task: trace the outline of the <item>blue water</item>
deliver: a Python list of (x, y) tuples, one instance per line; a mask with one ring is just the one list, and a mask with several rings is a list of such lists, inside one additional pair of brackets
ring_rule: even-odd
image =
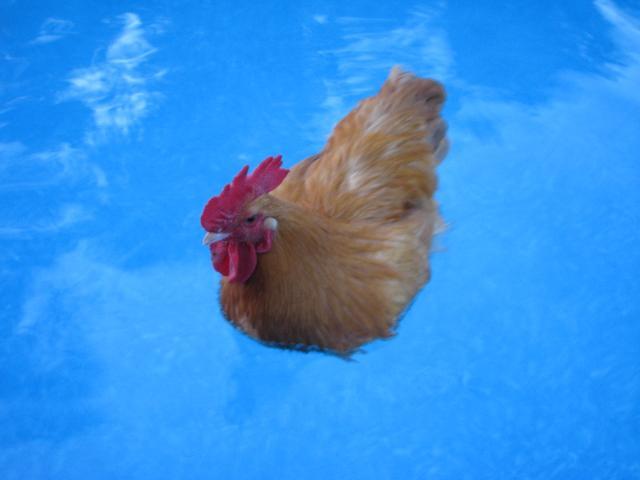
[[(75, 2), (1, 2), (0, 16), (0, 479), (29, 479), (640, 479), (640, 8), (635, 1), (557, 2), (335, 2), (163, 2), (159, 1)], [(438, 238), (432, 279), (405, 316), (395, 339), (370, 344), (350, 362), (317, 353), (306, 354), (266, 348), (234, 331), (219, 315), (216, 274), (201, 243), (199, 216), (203, 203), (243, 166), (281, 152), (287, 166), (319, 150), (334, 124), (360, 99), (375, 92), (394, 63), (445, 82), (449, 96), (446, 112), (453, 147), (440, 169), (439, 200), (450, 230)]]

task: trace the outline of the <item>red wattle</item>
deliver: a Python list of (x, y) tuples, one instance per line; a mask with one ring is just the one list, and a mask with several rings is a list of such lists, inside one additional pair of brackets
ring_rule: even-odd
[(251, 243), (232, 240), (227, 240), (214, 243), (209, 246), (211, 253), (212, 262), (214, 269), (227, 278), (232, 282), (239, 282), (243, 283), (247, 281), (255, 270), (257, 263), (257, 253), (265, 253), (271, 250), (273, 238), (273, 232), (267, 230), (262, 240), (255, 245)]
[(229, 267), (228, 278), (230, 282), (238, 282), (243, 283), (247, 281), (255, 270), (257, 263), (257, 255), (256, 250), (253, 244), (246, 242), (242, 242), (230, 241), (228, 245), (227, 253), (229, 258)]
[(229, 256), (227, 252), (228, 246), (228, 241), (215, 242), (217, 243), (210, 244), (210, 249), (211, 253), (212, 263), (216, 271), (220, 273), (224, 276), (228, 276), (230, 268), (229, 261)]

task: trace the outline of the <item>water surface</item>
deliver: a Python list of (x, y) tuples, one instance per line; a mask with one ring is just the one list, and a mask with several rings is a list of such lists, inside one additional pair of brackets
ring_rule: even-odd
[[(0, 9), (0, 335), (0, 475), (3, 479), (224, 478), (476, 479), (481, 478), (640, 479), (640, 165), (640, 11), (634, 2), (535, 2), (531, 5), (499, 5), (494, 2), (311, 2), (278, 6), (251, 2), (140, 1), (91, 3), (79, 2), (2, 2)], [(223, 321), (217, 306), (217, 277), (200, 242), (199, 215), (204, 202), (243, 166), (280, 152), (289, 166), (320, 149), (333, 125), (362, 98), (376, 92), (394, 63), (445, 82), (450, 96), (445, 111), (454, 147), (439, 170), (441, 211), (450, 225), (433, 256), (433, 278), (406, 315), (395, 339), (371, 344), (350, 363), (330, 356), (267, 349), (240, 334)]]

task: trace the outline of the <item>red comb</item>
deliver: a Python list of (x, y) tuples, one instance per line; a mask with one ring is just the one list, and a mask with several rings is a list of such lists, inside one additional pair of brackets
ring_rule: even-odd
[(222, 231), (235, 220), (246, 204), (276, 188), (284, 179), (288, 173), (288, 170), (281, 168), (283, 158), (279, 155), (275, 157), (268, 157), (249, 175), (247, 175), (249, 167), (245, 166), (236, 176), (231, 183), (225, 186), (221, 194), (210, 199), (206, 205), (201, 217), (201, 223), (204, 229), (211, 232), (218, 232)]

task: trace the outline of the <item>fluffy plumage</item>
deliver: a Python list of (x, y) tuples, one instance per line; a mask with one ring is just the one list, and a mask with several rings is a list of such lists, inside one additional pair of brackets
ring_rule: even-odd
[[(439, 115), (445, 96), (442, 86), (433, 80), (422, 79), (395, 68), (377, 95), (363, 101), (337, 125), (323, 151), (295, 165), (281, 184), (269, 193), (264, 192), (254, 198), (250, 195), (227, 210), (234, 212), (238, 229), (231, 229), (224, 240), (210, 244), (215, 266), (220, 250), (233, 254), (243, 275), (221, 279), (221, 306), (230, 321), (249, 335), (266, 342), (289, 347), (327, 349), (346, 354), (368, 341), (392, 335), (397, 318), (429, 277), (429, 254), (432, 238), (439, 221), (434, 195), (437, 183), (435, 168), (447, 153), (446, 125)], [(220, 225), (206, 222), (218, 214), (215, 207), (203, 212), (203, 226), (211, 233)], [(263, 247), (254, 264), (248, 246), (252, 242)], [(262, 222), (251, 230), (245, 223)], [(251, 261), (243, 263), (243, 256)]]

